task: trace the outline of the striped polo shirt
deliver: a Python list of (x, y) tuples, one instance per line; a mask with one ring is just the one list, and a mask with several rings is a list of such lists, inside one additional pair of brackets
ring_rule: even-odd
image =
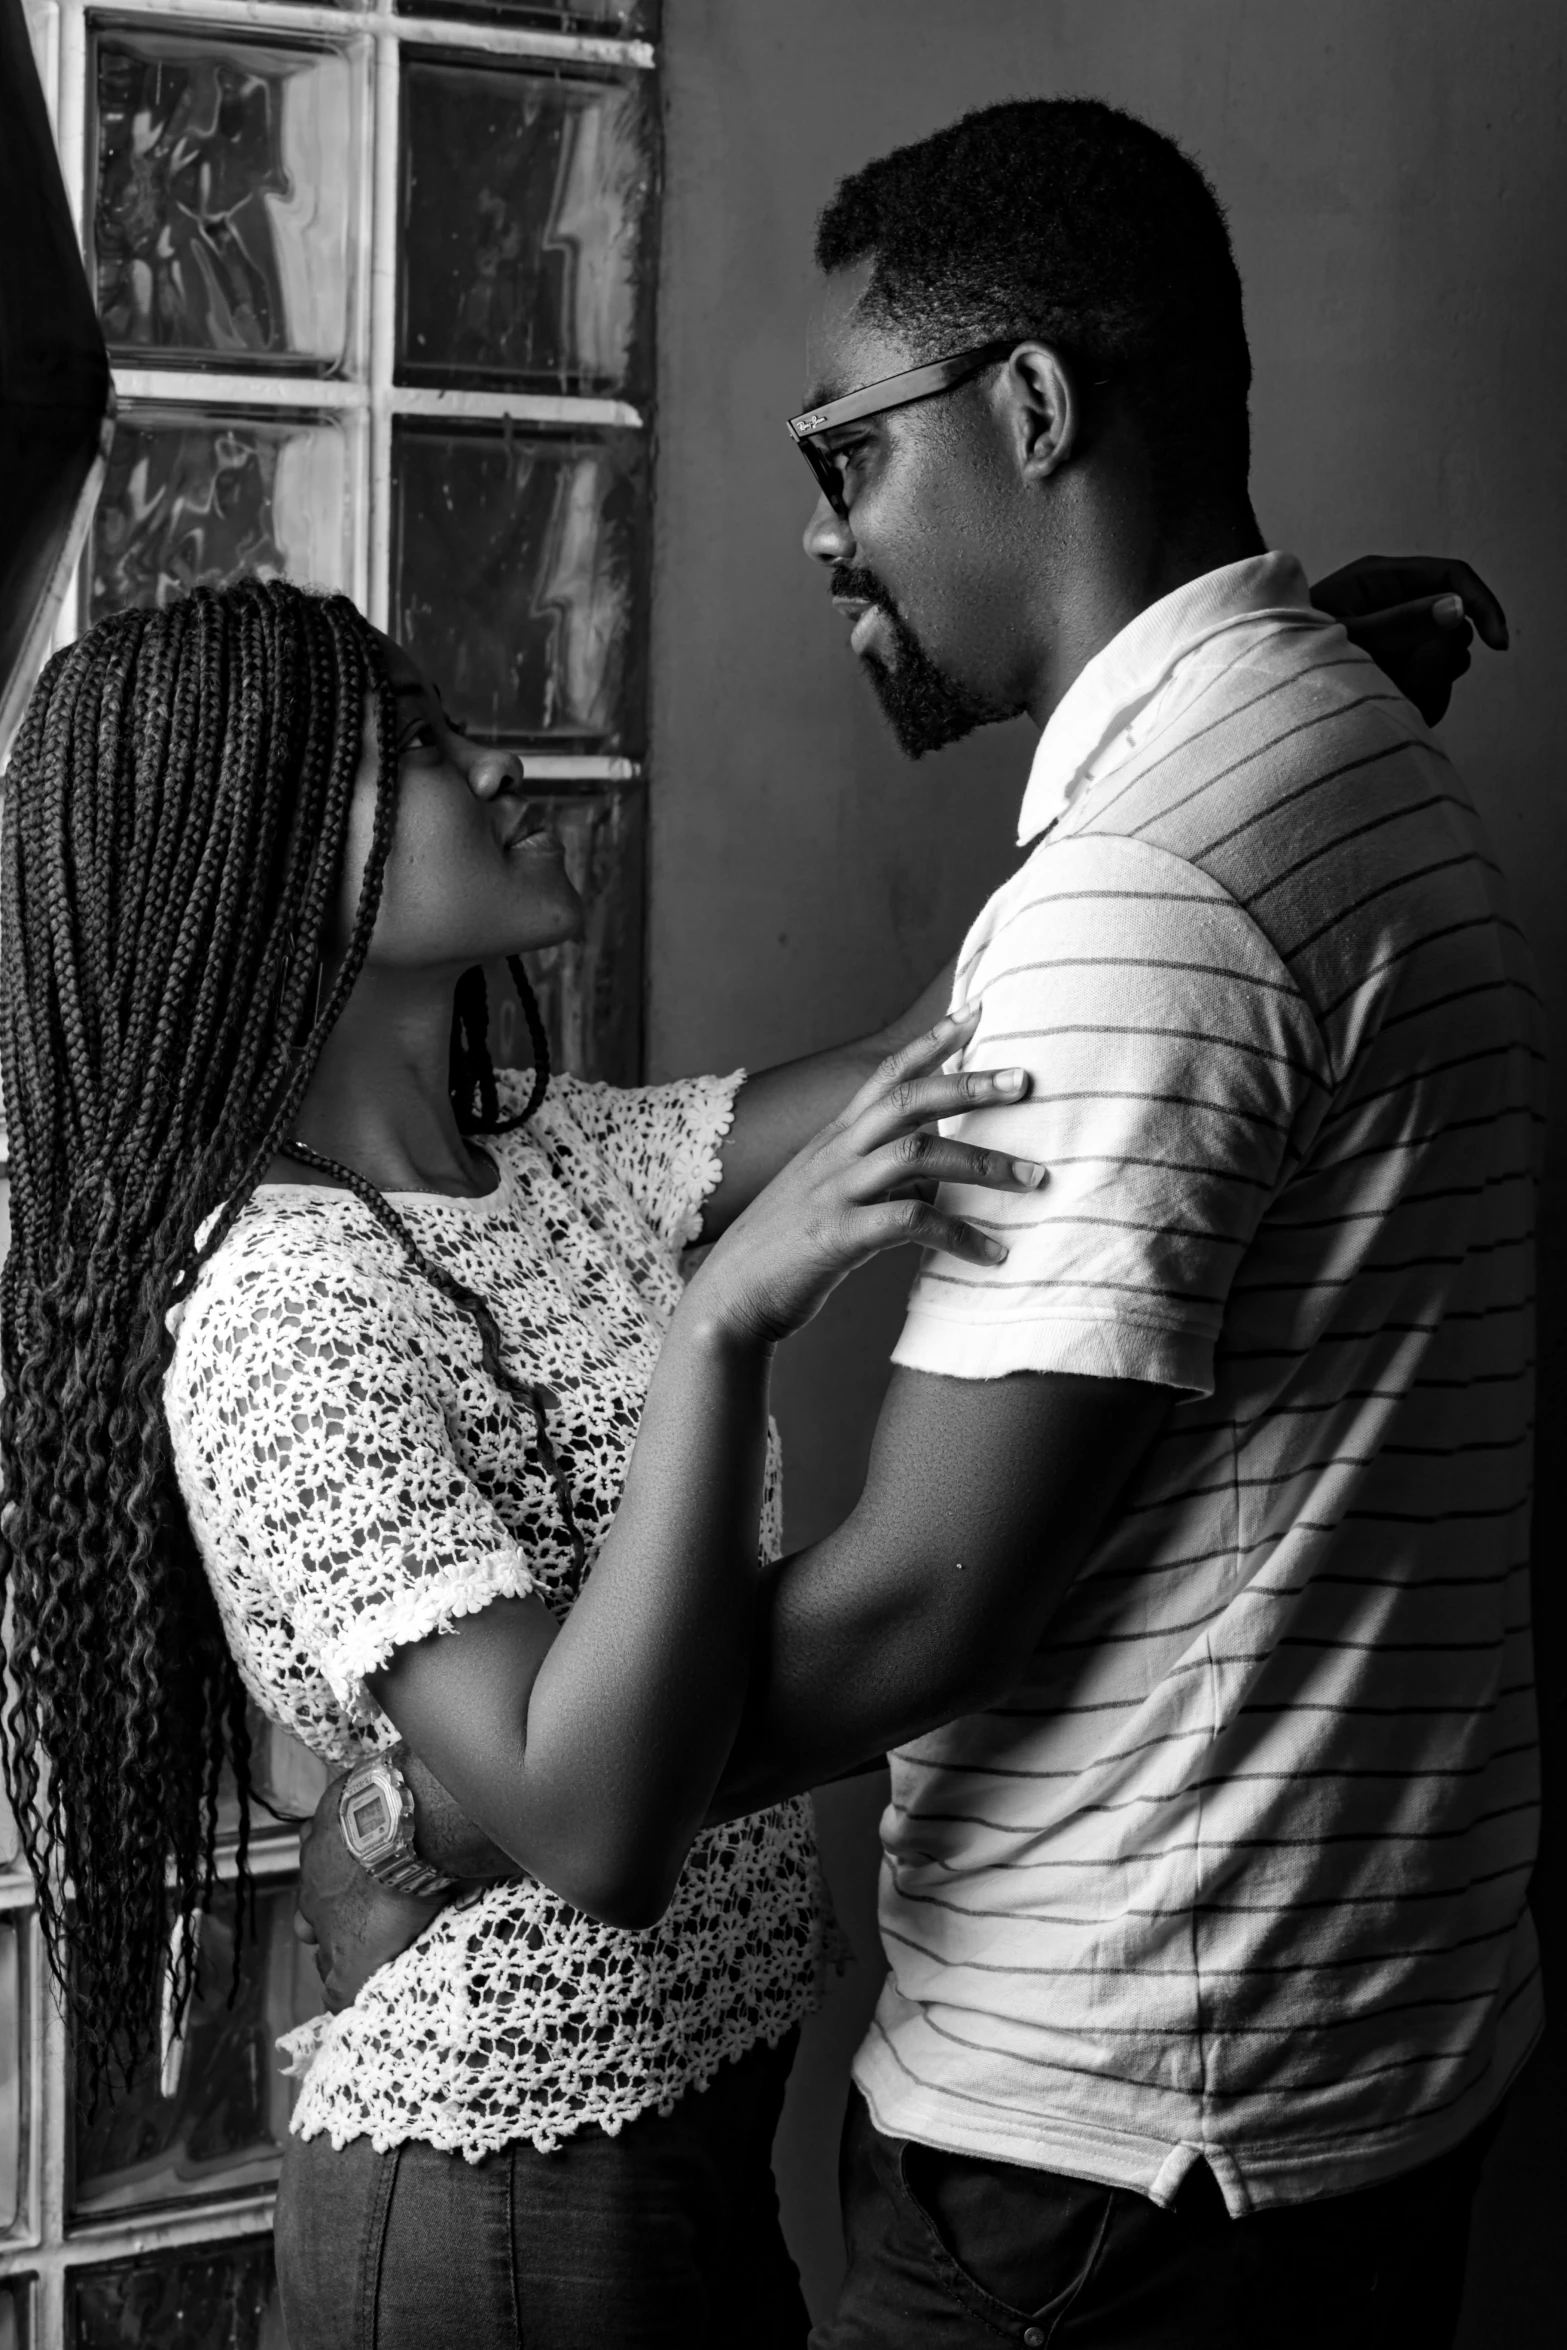
[(1294, 560), (1271, 554), (1206, 575), (1144, 612), (1083, 671), (1042, 736), (1020, 834), (1039, 845), (972, 928), (954, 993), (983, 1007), (969, 1062), (1032, 1071), (1029, 1106), (961, 1120), (960, 1129), (1047, 1162), (1049, 1187), (1017, 1200), (957, 1189), (950, 1203), (1009, 1242), (998, 1269), (929, 1260), (914, 1290), (897, 1362), (970, 1379), (1034, 1369), (1147, 1380), (1175, 1391), (1171, 1415), (1005, 1702), (916, 1741), (894, 1757), (880, 1903), (890, 1974), (855, 2075), (883, 2132), (1138, 2189), (1162, 2203), (1206, 2159), (1233, 2214), (1362, 2186), (1442, 2153), (1495, 2105), (1540, 2029), (1540, 1989), (1527, 1894), (1538, 1788), (1526, 1569), (1531, 1461), (1533, 1238), (1542, 1061), (1528, 956), (1467, 792), (1407, 701), (1316, 611)]

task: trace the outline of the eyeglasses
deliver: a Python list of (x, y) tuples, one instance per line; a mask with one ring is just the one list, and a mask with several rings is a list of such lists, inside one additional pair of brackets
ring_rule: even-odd
[(848, 519), (841, 477), (833, 454), (819, 444), (821, 436), (843, 425), (936, 395), (962, 383), (1014, 351), (1016, 336), (1002, 341), (994, 341), (878, 381), (834, 401), (789, 418), (788, 428), (834, 512), (842, 519)]

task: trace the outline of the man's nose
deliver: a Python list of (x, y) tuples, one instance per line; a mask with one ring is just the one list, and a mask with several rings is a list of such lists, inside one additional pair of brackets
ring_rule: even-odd
[(804, 532), (802, 543), (807, 556), (825, 565), (853, 564), (855, 543), (850, 523), (835, 511), (823, 493), (819, 497)]

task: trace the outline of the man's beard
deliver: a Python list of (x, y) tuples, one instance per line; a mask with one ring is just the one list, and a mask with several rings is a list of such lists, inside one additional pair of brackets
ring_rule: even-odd
[(897, 665), (891, 666), (872, 650), (861, 656), (884, 714), (902, 750), (912, 760), (965, 737), (978, 727), (1017, 716), (1017, 708), (990, 701), (954, 681), (929, 657), (873, 572), (838, 564), (831, 576), (831, 595), (876, 606), (894, 637)]

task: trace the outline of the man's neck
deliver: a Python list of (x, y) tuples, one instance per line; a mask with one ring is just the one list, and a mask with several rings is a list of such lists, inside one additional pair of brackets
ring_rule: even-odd
[(1180, 526), (1151, 540), (1143, 532), (1117, 531), (1114, 515), (1100, 515), (1092, 532), (1085, 534), (1084, 561), (1076, 567), (1056, 610), (1048, 615), (1040, 632), (1041, 654), (1027, 698), (1027, 711), (1041, 730), (1087, 664), (1143, 611), (1195, 578), (1266, 551), (1249, 505), (1219, 514), (1185, 518)]

